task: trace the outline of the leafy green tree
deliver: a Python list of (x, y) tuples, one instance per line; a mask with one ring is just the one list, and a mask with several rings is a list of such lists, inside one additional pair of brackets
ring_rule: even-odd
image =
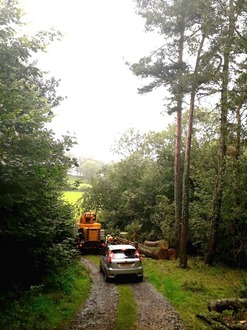
[[(174, 176), (173, 178), (175, 125), (170, 125), (167, 130), (158, 133), (150, 132), (142, 136), (138, 142), (132, 137), (136, 135), (132, 130), (129, 137), (125, 133), (127, 151), (120, 150), (122, 155), (127, 155), (119, 163), (105, 165), (92, 182), (92, 187), (85, 195), (83, 206), (85, 210), (95, 209), (99, 211), (101, 221), (106, 229), (113, 233), (119, 234), (121, 230), (128, 231), (131, 235), (135, 234), (135, 238), (140, 241), (147, 239), (166, 239), (173, 248), (176, 243), (174, 217)], [(196, 255), (205, 256), (207, 250), (208, 234), (210, 230), (212, 199), (214, 193), (215, 179), (218, 169), (218, 143), (220, 132), (217, 109), (210, 112), (209, 109), (198, 108), (194, 117), (189, 184), (190, 196), (190, 225), (188, 229), (188, 255)], [(246, 219), (245, 215), (246, 205), (246, 146), (239, 159), (240, 174), (236, 178), (235, 154), (230, 154), (230, 148), (227, 158), (227, 174), (225, 178), (225, 185), (222, 208), (222, 221), (219, 227), (219, 232), (217, 260), (243, 266), (245, 262), (246, 230)], [(182, 126), (183, 145), (186, 138), (186, 132), (189, 113), (184, 111)], [(241, 190), (237, 206), (233, 202), (235, 198), (235, 189), (232, 189), (234, 180), (238, 180), (238, 186)], [(123, 135), (120, 139), (121, 146), (125, 145)], [(134, 141), (131, 147), (129, 142)], [(117, 144), (114, 149), (118, 150)]]
[(211, 229), (209, 234), (208, 247), (207, 253), (205, 257), (205, 262), (208, 264), (213, 264), (217, 249), (218, 233), (218, 229), (222, 220), (222, 204), (224, 188), (225, 188), (224, 181), (226, 173), (227, 159), (226, 160), (227, 148), (229, 144), (228, 133), (228, 119), (230, 107), (230, 95), (231, 85), (235, 86), (236, 78), (238, 75), (238, 56), (243, 53), (246, 47), (239, 47), (239, 43), (235, 41), (241, 33), (246, 28), (245, 23), (242, 23), (246, 17), (246, 4), (242, 2), (231, 0), (223, 2), (219, 1), (217, 4), (217, 14), (221, 19), (221, 28), (217, 36), (218, 50), (219, 57), (221, 58), (220, 73), (220, 127), (220, 143), (218, 164), (219, 164), (213, 201), (211, 220)]
[(149, 31), (158, 31), (164, 38), (164, 45), (150, 55), (141, 59), (138, 63), (132, 64), (131, 68), (134, 74), (143, 78), (151, 78), (152, 80), (149, 84), (139, 89), (139, 93), (144, 93), (151, 92), (152, 90), (161, 86), (164, 88), (164, 94), (170, 92), (170, 101), (168, 105), (168, 113), (176, 112), (177, 120), (176, 128), (174, 174), (175, 221), (175, 226), (176, 248), (179, 250), (182, 213), (182, 183), (181, 160), (181, 132), (182, 110), (184, 95), (186, 92), (185, 74), (189, 71), (184, 61), (184, 51), (186, 23), (187, 9), (187, 1), (157, 1), (150, 3), (146, 1), (138, 0), (136, 2), (139, 14), (146, 19), (146, 29)]
[(56, 95), (56, 89), (58, 82), (53, 78), (45, 80), (45, 73), (38, 69), (33, 60), (35, 53), (45, 50), (48, 44), (55, 38), (60, 38), (60, 33), (53, 31), (43, 31), (34, 36), (29, 37), (22, 33), (22, 12), (18, 5), (18, 1), (0, 1), (0, 58), (1, 62), (0, 79), (0, 129), (1, 133), (0, 150), (0, 254), (2, 265), (0, 287), (1, 293), (14, 287), (28, 287), (32, 284), (40, 284), (46, 275), (56, 272), (58, 268), (70, 261), (72, 255), (71, 240), (74, 234), (74, 224), (71, 207), (63, 202), (62, 195), (67, 183), (67, 170), (71, 167), (73, 160), (65, 156), (65, 151), (69, 150), (74, 142), (69, 136), (65, 136), (60, 140), (56, 140), (53, 132), (46, 128), (46, 123), (52, 120), (52, 109), (59, 104), (62, 98)]
[[(152, 30), (157, 30), (164, 38), (164, 45), (150, 56), (142, 59), (137, 64), (133, 64), (131, 68), (135, 74), (144, 78), (152, 78), (152, 82), (140, 89), (140, 92), (149, 92), (160, 86), (168, 86), (168, 91), (172, 102), (167, 105), (170, 113), (176, 111), (177, 115), (177, 121), (174, 170), (175, 224), (175, 235), (177, 238), (176, 248), (180, 250), (180, 264), (186, 267), (187, 263), (186, 249), (189, 215), (189, 176), (191, 144), (193, 120), (193, 116), (195, 107), (195, 99), (198, 88), (202, 83), (206, 84), (205, 67), (209, 68), (209, 56), (203, 56), (203, 48), (207, 37), (214, 32), (214, 25), (209, 22), (209, 17), (212, 18), (213, 10), (210, 0), (205, 2), (176, 0), (172, 1), (156, 1), (150, 4), (146, 1), (137, 0), (137, 6), (141, 15), (146, 19), (146, 28)], [(183, 182), (183, 189), (181, 179), (181, 122), (184, 96), (190, 92), (190, 112), (187, 133)], [(193, 70), (193, 62), (196, 62)]]
[[(214, 181), (217, 170), (217, 156), (218, 130), (219, 125), (217, 115), (215, 111), (209, 112), (209, 109), (197, 109), (194, 115), (193, 133), (191, 149), (191, 156), (189, 184), (190, 206), (190, 213), (188, 233), (188, 254), (197, 254), (204, 255), (206, 249), (207, 235), (209, 230), (211, 206), (214, 189)], [(186, 127), (188, 119), (186, 118), (189, 114), (185, 113), (184, 118), (184, 126)]]
[(189, 42), (189, 48), (192, 56), (194, 57), (195, 63), (190, 76), (190, 100), (185, 149), (184, 166), (183, 180), (182, 217), (182, 224), (180, 248), (180, 267), (187, 267), (187, 250), (188, 232), (189, 220), (190, 198), (190, 173), (191, 153), (193, 129), (194, 118), (196, 106), (196, 97), (201, 88), (205, 89), (210, 81), (214, 79), (213, 75), (209, 81), (208, 72), (205, 72), (205, 67), (209, 68), (211, 65), (205, 45), (215, 33), (215, 25), (211, 23), (213, 12), (213, 8), (211, 7), (211, 3), (207, 2), (202, 4), (196, 4), (190, 12), (194, 14), (191, 23), (190, 30), (192, 30), (192, 36)]
[[(157, 203), (160, 203), (160, 196), (167, 195), (172, 199), (173, 197), (173, 186), (172, 182), (173, 174), (173, 153), (170, 155), (166, 154), (168, 166), (164, 167), (163, 147), (165, 133), (154, 133), (144, 134), (138, 142), (134, 138), (132, 147), (130, 141), (134, 133), (132, 130), (129, 136), (125, 134), (119, 140), (122, 147), (124, 138), (126, 143), (127, 150), (125, 153), (120, 147), (122, 155), (128, 153), (128, 156), (117, 163), (104, 166), (97, 176), (92, 182), (92, 187), (89, 192), (84, 194), (84, 200), (82, 206), (83, 209), (98, 209), (101, 213), (101, 217), (107, 228), (114, 231), (125, 230), (132, 228), (136, 228), (136, 224), (141, 224), (140, 231), (137, 235), (140, 240), (149, 238), (156, 239), (162, 235), (161, 224), (162, 219), (154, 214)], [(162, 162), (158, 163), (160, 158), (162, 158)], [(129, 150), (134, 150), (130, 155)], [(173, 152), (170, 147), (169, 152)]]
[[(170, 96), (170, 102), (166, 102), (167, 109), (177, 111), (177, 134), (175, 148), (175, 161), (174, 190), (176, 215), (175, 219), (176, 227), (175, 232), (179, 234), (179, 227), (182, 219), (182, 229), (180, 245), (180, 265), (186, 268), (187, 262), (187, 244), (191, 203), (195, 202), (190, 198), (191, 184), (191, 163), (193, 131), (193, 120), (196, 107), (201, 98), (213, 96), (212, 102), (217, 104), (220, 119), (218, 171), (214, 173), (215, 188), (212, 199), (211, 227), (208, 237), (208, 248), (205, 260), (208, 264), (212, 264), (217, 251), (218, 235), (218, 228), (225, 225), (222, 206), (226, 181), (227, 149), (232, 144), (230, 140), (232, 124), (229, 120), (230, 111), (236, 112), (237, 120), (237, 138), (236, 149), (239, 158), (241, 139), (241, 118), (240, 109), (244, 108), (246, 100), (244, 91), (246, 83), (245, 65), (246, 57), (246, 2), (233, 0), (225, 1), (216, 1), (210, 0), (202, 2), (177, 0), (171, 1), (154, 1), (136, 0), (137, 11), (146, 21), (146, 29), (156, 31), (164, 37), (164, 45), (139, 61), (131, 65), (131, 69), (135, 75), (148, 80), (148, 84), (139, 89), (139, 93), (146, 93), (162, 86)], [(181, 145), (181, 150), (185, 150), (183, 185), (183, 199), (179, 196), (179, 185), (182, 187), (179, 175), (180, 144), (182, 140), (180, 125), (182, 107), (186, 99), (190, 105), (190, 114), (188, 120), (185, 149)], [(210, 146), (215, 152), (215, 140)], [(183, 200), (183, 211), (181, 215), (181, 204)], [(238, 198), (234, 200), (238, 204)]]
[(77, 170), (80, 174), (81, 177), (84, 182), (89, 183), (91, 179), (95, 177), (97, 173), (103, 165), (103, 163), (94, 159), (86, 158), (80, 159), (79, 157), (79, 165), (77, 169)]
[(125, 133), (123, 133), (121, 137), (115, 143), (112, 148), (112, 151), (122, 159), (124, 159), (137, 152), (142, 153), (144, 153), (143, 145), (145, 140), (145, 134), (143, 134), (139, 131), (137, 131), (133, 128), (129, 128)]

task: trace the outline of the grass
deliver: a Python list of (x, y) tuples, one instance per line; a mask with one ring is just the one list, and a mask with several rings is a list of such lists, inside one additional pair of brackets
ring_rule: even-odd
[[(156, 260), (143, 258), (144, 274), (147, 280), (155, 286), (168, 300), (179, 314), (187, 330), (205, 330), (212, 329), (197, 318), (196, 313), (204, 314), (208, 313), (207, 306), (210, 300), (225, 298), (238, 297), (239, 291), (243, 285), (243, 277), (247, 279), (247, 272), (238, 270), (230, 269), (226, 267), (216, 266), (207, 267), (200, 260), (194, 259), (189, 260), (187, 269), (181, 269), (176, 260)], [(19, 330), (23, 329), (27, 330), (36, 329), (42, 330), (59, 329), (63, 328), (72, 319), (88, 297), (90, 288), (90, 278), (87, 271), (82, 264), (76, 261), (74, 265), (62, 272), (55, 282), (55, 286), (47, 288), (43, 287), (32, 287), (30, 291), (21, 295), (20, 299), (9, 298), (9, 302), (7, 305), (2, 296), (0, 299), (0, 329), (9, 330)], [(136, 318), (136, 305), (132, 291), (130, 286), (126, 284), (115, 284), (119, 294), (119, 301), (117, 315), (114, 330), (133, 329)], [(85, 257), (98, 265), (99, 263), (99, 256), (95, 255), (86, 255)]]
[(128, 285), (121, 284), (117, 286), (117, 290), (119, 295), (119, 298), (117, 314), (114, 326), (114, 330), (122, 330), (129, 329), (129, 330), (133, 329), (135, 324), (137, 311), (137, 308), (132, 289), (129, 285)]
[(78, 199), (82, 197), (83, 193), (78, 191), (66, 191), (64, 194), (64, 199), (70, 203), (73, 204), (75, 204)]
[[(201, 261), (194, 259), (190, 260), (187, 269), (181, 269), (176, 260), (162, 260), (144, 259), (143, 263), (145, 275), (148, 281), (152, 283), (170, 302), (179, 314), (186, 328), (190, 330), (198, 330), (211, 329), (196, 317), (196, 314), (208, 313), (207, 306), (210, 300), (225, 298), (238, 297), (239, 292), (237, 288), (241, 289), (243, 272), (219, 266), (206, 267)], [(245, 271), (245, 277), (247, 275)]]
[(90, 288), (90, 279), (87, 271), (82, 264), (77, 261), (67, 269), (61, 272), (55, 282), (55, 287), (50, 287), (47, 291), (45, 287), (41, 286), (32, 287), (29, 292), (24, 292), (21, 294), (19, 299), (9, 299), (8, 303), (2, 298), (0, 301), (1, 305), (0, 318), (0, 328), (6, 330), (18, 330), (22, 329), (29, 330), (33, 329), (46, 330), (63, 328), (69, 321), (73, 319), (75, 314), (81, 307), (88, 297)]

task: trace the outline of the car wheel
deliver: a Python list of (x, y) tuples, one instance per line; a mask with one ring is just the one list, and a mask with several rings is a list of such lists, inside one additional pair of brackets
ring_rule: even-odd
[(99, 266), (100, 273), (103, 273), (103, 270), (101, 264)]
[(105, 282), (109, 283), (110, 281), (109, 276), (108, 278), (107, 274), (105, 270), (104, 275)]
[(143, 280), (143, 276), (139, 277), (137, 279), (138, 282), (142, 282)]

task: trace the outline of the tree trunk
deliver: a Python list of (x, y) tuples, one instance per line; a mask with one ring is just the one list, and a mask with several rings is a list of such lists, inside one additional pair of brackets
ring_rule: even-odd
[(185, 268), (187, 267), (187, 239), (188, 235), (189, 213), (189, 188), (190, 166), (191, 143), (193, 124), (194, 105), (195, 95), (195, 87), (191, 93), (190, 109), (189, 111), (188, 128), (186, 142), (184, 171), (183, 186), (183, 197), (182, 220), (181, 237), (180, 246), (180, 267)]
[(218, 229), (221, 218), (221, 212), (223, 189), (223, 181), (225, 173), (226, 161), (226, 148), (227, 126), (228, 102), (229, 67), (231, 49), (231, 45), (234, 33), (236, 17), (234, 15), (233, 1), (230, 0), (229, 7), (229, 22), (228, 35), (226, 43), (224, 48), (223, 61), (224, 59), (222, 77), (221, 100), (220, 132), (220, 139), (219, 162), (219, 167), (216, 182), (215, 190), (215, 194), (213, 200), (212, 212), (211, 219), (211, 225), (208, 242), (208, 246), (207, 251), (205, 257), (205, 263), (209, 265), (213, 264), (215, 257), (217, 245), (217, 237)]
[(177, 112), (176, 136), (175, 150), (174, 183), (174, 190), (175, 212), (175, 240), (176, 238), (175, 246), (177, 251), (181, 250), (180, 249), (180, 240), (181, 230), (182, 208), (182, 188), (181, 165), (181, 133), (182, 105), (182, 101), (181, 99), (178, 103), (178, 107), (180, 107), (180, 108)]
[(197, 77), (199, 66), (200, 58), (204, 43), (205, 39), (205, 35), (202, 35), (202, 37), (199, 48), (197, 54), (197, 58), (195, 67), (191, 93), (190, 105), (188, 123), (185, 151), (184, 171), (183, 182), (183, 194), (182, 217), (181, 239), (180, 244), (180, 254), (179, 252), (180, 260), (180, 267), (185, 268), (187, 267), (187, 238), (188, 234), (189, 214), (189, 203), (190, 199), (189, 192), (190, 167), (191, 149), (191, 145), (193, 126), (193, 119), (195, 107), (195, 99), (196, 91), (198, 86)]
[[(174, 190), (175, 212), (175, 245), (176, 251), (180, 251), (181, 220), (182, 222), (182, 182), (181, 159), (181, 147), (182, 125), (182, 113), (183, 95), (184, 97), (183, 89), (182, 72), (179, 78), (178, 85), (178, 89), (176, 97), (177, 99), (177, 112), (176, 133), (175, 150), (174, 173)], [(181, 22), (180, 26), (181, 26), (179, 42), (178, 49), (178, 63), (182, 68), (183, 63), (184, 49), (185, 35), (184, 37), (185, 29), (185, 18), (184, 13), (180, 18)]]

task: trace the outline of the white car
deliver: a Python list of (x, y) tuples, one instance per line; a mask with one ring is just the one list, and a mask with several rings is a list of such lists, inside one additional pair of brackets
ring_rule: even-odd
[(104, 275), (105, 281), (109, 282), (110, 279), (114, 279), (121, 276), (127, 275), (131, 275), (135, 276), (140, 283), (143, 279), (143, 270), (142, 261), (138, 251), (134, 246), (126, 244), (114, 244), (112, 245), (107, 245), (102, 252), (102, 254), (100, 257), (100, 270)]

